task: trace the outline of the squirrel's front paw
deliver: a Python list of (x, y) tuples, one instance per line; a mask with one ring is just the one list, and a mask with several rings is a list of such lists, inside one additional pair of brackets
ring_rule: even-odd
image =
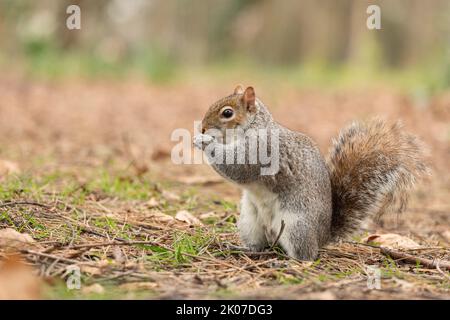
[(202, 150), (213, 141), (214, 141), (214, 137), (204, 134), (199, 134), (195, 136), (194, 135), (193, 142), (194, 146), (197, 148)]

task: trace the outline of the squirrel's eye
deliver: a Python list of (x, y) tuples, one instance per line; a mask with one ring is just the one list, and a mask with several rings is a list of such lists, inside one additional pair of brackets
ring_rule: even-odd
[(223, 117), (227, 118), (231, 118), (232, 117), (234, 113), (232, 109), (229, 108), (224, 110), (223, 111), (222, 113)]

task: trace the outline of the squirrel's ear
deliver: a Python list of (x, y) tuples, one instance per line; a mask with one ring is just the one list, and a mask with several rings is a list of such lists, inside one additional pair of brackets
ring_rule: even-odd
[(241, 85), (237, 85), (235, 89), (234, 90), (234, 94), (243, 94), (244, 92), (243, 87)]
[(256, 111), (255, 100), (255, 92), (253, 87), (247, 87), (243, 95), (243, 99), (242, 97), (245, 107), (246, 105), (247, 110), (251, 112)]

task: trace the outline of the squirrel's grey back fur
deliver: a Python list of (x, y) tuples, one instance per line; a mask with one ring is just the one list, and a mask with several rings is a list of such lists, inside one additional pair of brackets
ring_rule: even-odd
[[(360, 224), (365, 218), (379, 215), (393, 208), (402, 210), (406, 204), (407, 192), (415, 182), (427, 169), (422, 160), (423, 150), (416, 138), (402, 131), (399, 123), (389, 126), (380, 120), (366, 124), (355, 123), (342, 131), (337, 140), (333, 143), (328, 162), (324, 160), (316, 144), (307, 136), (301, 133), (292, 131), (275, 122), (268, 110), (261, 101), (255, 99), (256, 111), (250, 114), (236, 125), (243, 130), (258, 129), (279, 130), (279, 170), (273, 175), (260, 175), (261, 163), (250, 164), (247, 158), (244, 164), (223, 164), (211, 163), (212, 167), (224, 177), (240, 185), (244, 189), (238, 226), (242, 242), (253, 250), (262, 250), (278, 237), (279, 243), (289, 255), (299, 259), (312, 260), (317, 256), (319, 248), (329, 241), (345, 237), (359, 228)], [(218, 102), (218, 106), (212, 105), (203, 122), (204, 126), (213, 126), (216, 121), (211, 121), (211, 116), (224, 104), (239, 104), (242, 95), (235, 94)], [(232, 154), (237, 153), (234, 146), (213, 141), (212, 144)], [(279, 233), (283, 222), (285, 226), (283, 232)], [(270, 150), (270, 138), (266, 149)]]

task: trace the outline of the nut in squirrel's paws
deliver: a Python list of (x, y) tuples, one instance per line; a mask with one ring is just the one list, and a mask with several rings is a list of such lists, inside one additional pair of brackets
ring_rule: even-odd
[(194, 146), (199, 149), (203, 150), (206, 146), (214, 140), (214, 137), (204, 134), (199, 134), (195, 136), (194, 135), (193, 142)]

